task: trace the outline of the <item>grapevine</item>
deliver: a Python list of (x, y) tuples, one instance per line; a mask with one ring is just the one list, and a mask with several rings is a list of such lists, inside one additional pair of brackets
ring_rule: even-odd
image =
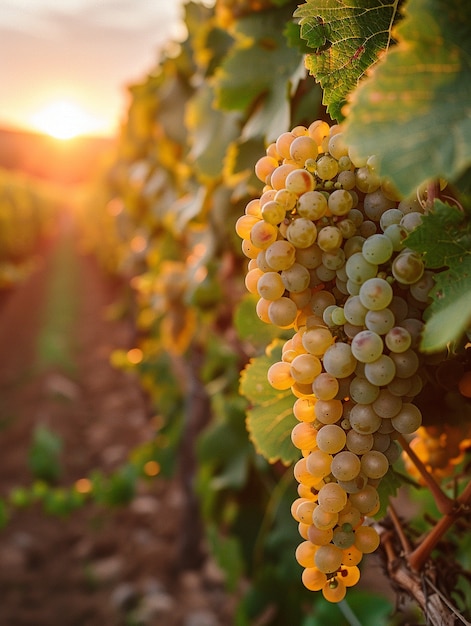
[(308, 127), (299, 126), (278, 136), (255, 165), (255, 173), (264, 185), (261, 197), (250, 201), (235, 226), (245, 255), (249, 258), (246, 287), (258, 297), (256, 312), (262, 321), (291, 331), (291, 337), (283, 344), (281, 360), (272, 364), (266, 375), (274, 390), (292, 390), (293, 413), (298, 422), (292, 430), (291, 440), (302, 456), (294, 465), (294, 475), (298, 485), (298, 498), (293, 501), (292, 512), (302, 539), (295, 558), (303, 568), (302, 581), (308, 589), (321, 592), (330, 603), (343, 600), (348, 587), (356, 584), (361, 576), (358, 566), (364, 554), (375, 552), (381, 540), (372, 519), (381, 507), (377, 487), (402, 452), (397, 441), (420, 430), (423, 415), (414, 401), (424, 387), (426, 357), (418, 350), (424, 315), (435, 275), (426, 269), (421, 255), (407, 247), (407, 236), (421, 223), (425, 208), (416, 198), (403, 198), (377, 172), (377, 158), (360, 159), (347, 147), (341, 127), (317, 120)]

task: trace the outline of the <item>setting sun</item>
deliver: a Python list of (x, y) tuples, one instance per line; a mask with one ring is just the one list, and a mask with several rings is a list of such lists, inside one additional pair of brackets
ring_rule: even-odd
[(31, 117), (32, 124), (38, 130), (55, 138), (66, 140), (85, 134), (92, 134), (100, 129), (100, 121), (89, 114), (79, 106), (70, 101), (60, 100), (47, 105)]

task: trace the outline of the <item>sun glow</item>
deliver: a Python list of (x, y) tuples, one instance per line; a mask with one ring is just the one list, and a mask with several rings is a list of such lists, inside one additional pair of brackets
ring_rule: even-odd
[(93, 134), (100, 131), (103, 124), (75, 103), (64, 100), (59, 100), (46, 105), (31, 117), (31, 122), (34, 127), (41, 132), (49, 135), (58, 139), (67, 140), (85, 134)]

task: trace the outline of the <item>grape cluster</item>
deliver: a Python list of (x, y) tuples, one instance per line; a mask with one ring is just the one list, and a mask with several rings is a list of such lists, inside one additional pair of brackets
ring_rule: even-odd
[(344, 597), (347, 587), (356, 584), (360, 575), (358, 566), (363, 554), (375, 551), (379, 544), (379, 535), (368, 521), (380, 508), (377, 486), (401, 451), (395, 439), (398, 433), (409, 435), (421, 426), (421, 413), (412, 400), (422, 390), (421, 357), (417, 348), (423, 325), (422, 318), (433, 282), (433, 274), (425, 269), (421, 256), (405, 246), (405, 238), (420, 222), (424, 209), (417, 199), (401, 199), (390, 184), (379, 176), (377, 158), (359, 159), (346, 144), (341, 128), (317, 119), (309, 127), (299, 126), (280, 135), (255, 165), (255, 174), (265, 184), (261, 197), (250, 201), (235, 227), (249, 261), (245, 287), (258, 297), (256, 309), (260, 320), (294, 332), (283, 347), (281, 360), (271, 366), (266, 376), (275, 390), (291, 390), (294, 397), (293, 414), (299, 422), (292, 431), (292, 442), (302, 453), (294, 468), (299, 492), (291, 510), (303, 539), (295, 555), (303, 569), (302, 581), (309, 590), (321, 590), (326, 599), (335, 603)]

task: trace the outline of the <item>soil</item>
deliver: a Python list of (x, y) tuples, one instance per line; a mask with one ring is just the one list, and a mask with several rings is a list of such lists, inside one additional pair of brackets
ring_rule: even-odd
[[(139, 486), (138, 493), (130, 505), (116, 508), (103, 507), (91, 502), (66, 517), (46, 515), (38, 505), (13, 509), (8, 524), (0, 532), (0, 626), (230, 626), (236, 600), (225, 593), (223, 576), (204, 549), (202, 562), (194, 569), (177, 568), (179, 547), (184, 527), (184, 496), (178, 482), (158, 477)], [(61, 242), (57, 240), (43, 251), (41, 265), (25, 282), (0, 298), (0, 497), (6, 498), (14, 487), (31, 485), (34, 478), (28, 466), (28, 452), (35, 427), (42, 424), (57, 433), (63, 441), (61, 484), (70, 485), (95, 468), (107, 473), (124, 463), (130, 450), (153, 436), (151, 405), (133, 375), (110, 367), (109, 356), (113, 348), (133, 348), (133, 328), (127, 319), (110, 319), (104, 313), (119, 299), (120, 291), (110, 279), (102, 274), (93, 259), (77, 254), (79, 276), (75, 287), (80, 309), (73, 330), (76, 346), (74, 374), (56, 368), (38, 372), (35, 366), (36, 344), (51, 271), (54, 248)]]

